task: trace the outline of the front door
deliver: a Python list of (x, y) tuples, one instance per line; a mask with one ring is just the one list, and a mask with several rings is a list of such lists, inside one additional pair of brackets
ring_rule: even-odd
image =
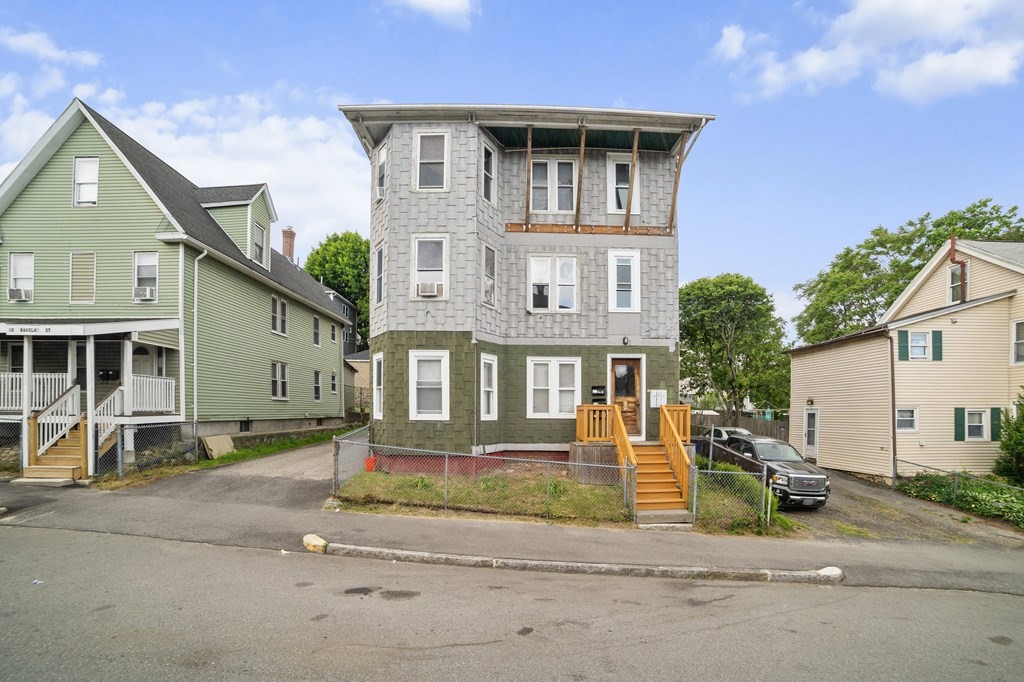
[(803, 445), (803, 456), (808, 459), (817, 460), (818, 437), (819, 425), (818, 408), (805, 408), (804, 432)]
[(624, 423), (628, 434), (632, 436), (642, 436), (641, 411), (642, 382), (641, 363), (640, 358), (613, 358), (611, 362), (611, 381), (613, 388), (613, 402), (620, 407)]

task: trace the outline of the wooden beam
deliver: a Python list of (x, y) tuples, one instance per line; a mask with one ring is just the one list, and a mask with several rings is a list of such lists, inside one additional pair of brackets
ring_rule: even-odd
[(583, 224), (575, 226), (568, 222), (559, 224), (549, 223), (533, 223), (527, 228), (524, 223), (505, 223), (505, 231), (509, 233), (519, 233), (526, 232), (564, 234), (597, 234), (620, 235), (672, 236), (672, 229), (666, 226), (652, 226), (648, 225), (632, 226), (626, 232), (621, 225), (605, 225)]
[(579, 232), (582, 196), (582, 184), (584, 172), (584, 157), (586, 136), (587, 130), (586, 126), (580, 126), (580, 141), (578, 167), (576, 190), (576, 195), (574, 225), (575, 229)]
[(526, 200), (524, 226), (526, 231), (529, 231), (530, 222), (530, 218), (532, 182), (532, 125), (527, 125), (527, 143), (526, 166)]
[(638, 155), (638, 147), (640, 128), (634, 128), (632, 155), (631, 161), (629, 183), (627, 194), (627, 200), (625, 210), (625, 218), (623, 227), (624, 231), (629, 229), (635, 178)]
[(686, 144), (690, 137), (691, 133), (687, 132), (681, 140), (679, 146), (679, 150), (677, 156), (677, 163), (675, 171), (670, 210), (667, 223), (670, 228), (673, 228), (677, 209), (677, 198), (683, 161), (683, 155)]

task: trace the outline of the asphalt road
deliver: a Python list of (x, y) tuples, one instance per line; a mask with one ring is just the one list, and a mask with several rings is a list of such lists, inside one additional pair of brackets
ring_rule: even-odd
[(956, 591), (681, 581), (560, 575), (398, 564), (76, 531), (0, 526), (0, 679), (320, 680), (468, 679), (547, 680), (637, 679), (784, 680), (850, 679), (1014, 680), (1024, 665), (1024, 598)]

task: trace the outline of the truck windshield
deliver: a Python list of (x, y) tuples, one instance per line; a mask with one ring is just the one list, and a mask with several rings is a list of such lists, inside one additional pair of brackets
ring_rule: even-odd
[(795, 462), (802, 461), (802, 457), (791, 445), (784, 443), (761, 442), (756, 444), (756, 451), (759, 458), (764, 461)]

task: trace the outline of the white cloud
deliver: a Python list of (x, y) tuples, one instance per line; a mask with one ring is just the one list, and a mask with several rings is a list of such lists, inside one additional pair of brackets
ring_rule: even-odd
[(0, 120), (0, 177), (6, 177), (7, 173), (19, 162), (21, 158), (42, 135), (53, 122), (55, 117), (49, 113), (31, 107), (27, 99), (22, 94), (15, 94), (12, 100), (9, 114)]
[(14, 94), (17, 90), (20, 83), (20, 79), (18, 75), (14, 73), (8, 73), (0, 77), (0, 97), (6, 97)]
[(792, 91), (816, 92), (824, 88), (842, 86), (864, 75), (873, 79), (876, 91), (913, 102), (920, 103), (1014, 82), (1022, 60), (1022, 41), (1018, 38), (1024, 25), (1024, 6), (1013, 0), (848, 0), (849, 10), (822, 22), (819, 39), (812, 45), (784, 56), (763, 46), (770, 41), (762, 34), (756, 42), (749, 31), (738, 25), (723, 26), (721, 38), (711, 50), (717, 60), (732, 63), (740, 80), (749, 80), (758, 97), (771, 98)]
[(980, 48), (966, 47), (952, 53), (932, 52), (898, 69), (880, 71), (876, 85), (878, 90), (917, 103), (927, 103), (943, 97), (974, 92), (984, 87), (1010, 84), (1014, 82), (1024, 54), (1024, 42), (1019, 41), (1013, 43), (989, 45)]
[(478, 0), (388, 0), (391, 4), (404, 7), (412, 10), (428, 14), (440, 23), (466, 30), (470, 27), (472, 15), (479, 13)]
[(39, 73), (32, 82), (32, 92), (35, 97), (41, 97), (61, 89), (66, 85), (63, 71), (57, 67), (46, 65), (41, 68)]
[(102, 58), (100, 54), (92, 51), (60, 49), (47, 34), (40, 32), (19, 33), (8, 27), (0, 27), (0, 45), (15, 53), (27, 55), (43, 62), (56, 63), (82, 67), (95, 67), (100, 63)]
[(72, 95), (77, 98), (84, 100), (88, 100), (99, 91), (99, 85), (96, 83), (77, 83), (72, 89)]
[(729, 62), (737, 60), (745, 54), (745, 44), (746, 33), (740, 25), (734, 24), (722, 28), (720, 40), (716, 44), (713, 49), (713, 53), (715, 57), (723, 61)]

